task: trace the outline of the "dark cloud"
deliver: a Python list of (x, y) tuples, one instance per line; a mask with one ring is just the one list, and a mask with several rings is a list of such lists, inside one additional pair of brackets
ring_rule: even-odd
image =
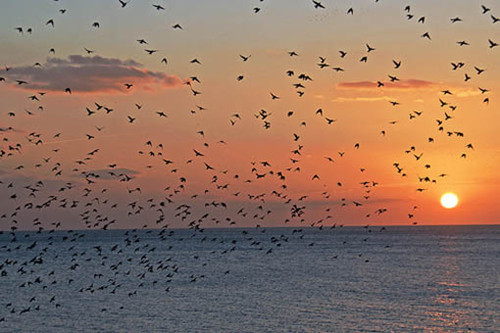
[(150, 89), (154, 86), (161, 88), (171, 88), (183, 85), (183, 80), (177, 76), (148, 70), (143, 68), (141, 64), (131, 59), (123, 60), (115, 58), (106, 58), (98, 56), (91, 56), (71, 55), (66, 59), (48, 57), (46, 63), (41, 66), (27, 66), (12, 68), (9, 72), (9, 80), (24, 80), (29, 84), (17, 86), (23, 89), (57, 91), (62, 92), (68, 87), (74, 92), (95, 92), (126, 91), (123, 83), (133, 83), (135, 88)]
[(52, 57), (47, 58), (46, 66), (55, 65), (93, 65), (116, 66), (126, 66), (141, 67), (143, 65), (131, 59), (123, 60), (116, 58), (106, 58), (99, 56), (93, 56), (69, 55), (68, 59), (64, 59)]

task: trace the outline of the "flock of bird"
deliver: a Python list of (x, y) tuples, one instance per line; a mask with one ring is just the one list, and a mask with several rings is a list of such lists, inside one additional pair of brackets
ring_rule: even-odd
[[(296, 176), (311, 182), (325, 183), (321, 198), (327, 201), (345, 186), (342, 180), (335, 181), (333, 188), (325, 185), (327, 176), (316, 171), (305, 173), (300, 165), (308, 148), (302, 142), (301, 128), (307, 126), (308, 119), (298, 121), (298, 130), (291, 130), (288, 140), (292, 148), (286, 154), (288, 165), (280, 168), (269, 160), (249, 160), (245, 170), (233, 170), (230, 161), (211, 159), (211, 151), (231, 145), (221, 132), (216, 137), (204, 129), (191, 129), (200, 143), (192, 148), (178, 142), (176, 148), (189, 155), (187, 159), (173, 157), (166, 149), (170, 144), (149, 139), (137, 144), (135, 159), (146, 164), (145, 170), (160, 168), (173, 180), (159, 185), (162, 191), (152, 193), (143, 187), (138, 173), (118, 161), (106, 160), (98, 143), (83, 154), (73, 155), (71, 161), (60, 157), (64, 150), (62, 143), (69, 134), (63, 127), (58, 133), (47, 133), (40, 129), (22, 131), (7, 122), (26, 116), (44, 116), (49, 110), (44, 104), (44, 99), (53, 92), (30, 88), (31, 82), (13, 67), (6, 66), (0, 73), (0, 89), (15, 88), (31, 92), (26, 97), (37, 110), (2, 110), (5, 124), (0, 130), (2, 141), (0, 152), (3, 172), (0, 187), (6, 200), (0, 213), (1, 243), (0, 281), (13, 277), (19, 282), (16, 287), (31, 290), (25, 299), (3, 300), (0, 321), (48, 307), (62, 307), (57, 295), (49, 293), (60, 284), (75, 285), (80, 293), (126, 293), (128, 297), (135, 297), (145, 285), (161, 286), (165, 293), (170, 292), (170, 283), (180, 277), (190, 283), (198, 283), (205, 275), (183, 272), (182, 261), (169, 257), (159, 261), (152, 261), (152, 255), (157, 249), (149, 240), (160, 241), (170, 248), (178, 241), (219, 242), (222, 249), (213, 255), (229, 254), (240, 246), (262, 251), (264, 255), (285, 244), (292, 237), (300, 239), (304, 236), (302, 226), (323, 229), (342, 228), (343, 222), (336, 219), (337, 211), (345, 208), (364, 209), (376, 194), (379, 183), (376, 179), (362, 179), (357, 185), (362, 194), (357, 197), (341, 196), (337, 203), (324, 209), (320, 218), (312, 220), (307, 218), (309, 193), (294, 194), (288, 180)], [(462, 138), (466, 135), (459, 129), (453, 128), (454, 113), (460, 111), (452, 90), (444, 86), (435, 104), (443, 110), (435, 125), (435, 135), (424, 139), (431, 145), (440, 136)], [(146, 108), (142, 102), (132, 104), (128, 113), (104, 102), (91, 100), (81, 108), (80, 115), (88, 119), (118, 115), (116, 121), (135, 127)], [(67, 220), (79, 219), (79, 229), (123, 229), (122, 219), (135, 222), (136, 229), (121, 231), (121, 240), (106, 248), (99, 244), (82, 252), (74, 245), (94, 235), (81, 231), (68, 230)], [(276, 112), (262, 108), (249, 115), (238, 112), (223, 120), (229, 128), (245, 126), (245, 122), (257, 121), (264, 131), (272, 131)], [(210, 107), (203, 104), (203, 84), (199, 76), (193, 75), (182, 81), (182, 88), (190, 91), (195, 106), (188, 112), (193, 116), (204, 114)], [(414, 190), (421, 192), (448, 175), (444, 173), (422, 176), (409, 174), (404, 161), (392, 162), (393, 172), (403, 177), (415, 177), (421, 185)], [(295, 68), (283, 72), (283, 79), (294, 80), (292, 85), (299, 99), (306, 94), (308, 83), (314, 80), (315, 73), (302, 73)], [(263, 227), (278, 218), (272, 213), (279, 207), (288, 213), (280, 225), (300, 226), (285, 230), (279, 237), (262, 238), (267, 230)], [(461, 74), (465, 83), (488, 70), (481, 66), (453, 60), (449, 70)], [(229, 227), (245, 226), (239, 239), (210, 238), (203, 233), (207, 226)], [(170, 60), (146, 38), (132, 38), (130, 42), (165, 66), (170, 66)], [(63, 246), (72, 258), (60, 268), (69, 271), (65, 281), (55, 278), (59, 272), (45, 270), (47, 262), (57, 261), (59, 256), (57, 246)], [(383, 232), (385, 228), (370, 227), (370, 218), (388, 214), (389, 208), (380, 206), (363, 212), (366, 232)], [(412, 145), (403, 153), (426, 170), (431, 169), (422, 148)], [(320, 119), (328, 130), (342, 120), (329, 115), (325, 107), (310, 110), (311, 118)], [(95, 123), (81, 139), (91, 144), (105, 138), (107, 127)], [(363, 149), (361, 142), (353, 141), (352, 148), (324, 157), (324, 162), (333, 165), (353, 152)], [(379, 90), (403, 80), (399, 75), (391, 73), (372, 84)], [(410, 6), (402, 6), (401, 16), (425, 26), (427, 17), (414, 14)], [(330, 69), (337, 73), (347, 71), (344, 67), (329, 64), (326, 57), (318, 56), (317, 70)], [(367, 63), (371, 55), (380, 51), (375, 42), (363, 45), (364, 55), (356, 62)], [(496, 24), (500, 20), (490, 8), (480, 5), (477, 11)], [(186, 168), (194, 169), (206, 183), (191, 185)], [(467, 158), (476, 146), (467, 140), (456, 160)], [(30, 26), (15, 26), (12, 32), (20, 36), (37, 33)], [(495, 52), (499, 44), (496, 40), (485, 38), (483, 52)], [(137, 82), (120, 82), (122, 93), (134, 94)], [(62, 98), (71, 99), (80, 92), (68, 85), (61, 90)], [(158, 122), (168, 122), (171, 118), (168, 111), (152, 111)], [(479, 86), (483, 106), (490, 104), (490, 89)], [(245, 64), (253, 61), (256, 55), (235, 53), (235, 57)], [(301, 56), (301, 52), (291, 50), (282, 54), (283, 62)], [(248, 15), (265, 15), (264, 0), (260, 2)], [(325, 10), (329, 3), (312, 0), (310, 10)], [(131, 10), (130, 1), (116, 0), (117, 10)], [(416, 121), (424, 111), (407, 112), (405, 121)], [(407, 214), (409, 224), (416, 224), (417, 204)], [(97, 60), (96, 50), (84, 48), (84, 58)], [(405, 66), (404, 60), (392, 59), (393, 73)], [(48, 29), (57, 29), (58, 23), (55, 17), (43, 22)], [(270, 89), (268, 100), (278, 103), (283, 97)], [(192, 234), (180, 236), (172, 226), (191, 229)], [(126, 279), (134, 279), (134, 290), (122, 290)], [(193, 66), (205, 66), (201, 58), (186, 59)], [(352, 56), (345, 50), (339, 50), (335, 57), (342, 59)], [(245, 80), (247, 74), (235, 73), (236, 85)], [(77, 282), (80, 275), (87, 275), (92, 282), (85, 284)], [(298, 112), (289, 111), (282, 117), (295, 120)], [(93, 21), (88, 23), (92, 29), (101, 29), (101, 22)], [(419, 37), (432, 41), (432, 32), (426, 31)], [(165, 11), (167, 6), (153, 3), (155, 11)], [(462, 17), (450, 17), (450, 24), (460, 24)], [(176, 23), (170, 28), (180, 31), (186, 31), (182, 24)], [(456, 42), (461, 48), (471, 45), (465, 39)], [(95, 169), (96, 159), (106, 162), (104, 167)], [(357, 167), (362, 178), (369, 165)], [(346, 15), (357, 15), (356, 8), (347, 8)], [(56, 53), (56, 47), (44, 50), (43, 55)], [(20, 232), (18, 228), (36, 230), (37, 234)], [(72, 15), (64, 8), (58, 8), (59, 15)], [(389, 100), (391, 107), (400, 107), (400, 101)], [(404, 120), (393, 120), (388, 124), (396, 125)], [(379, 135), (386, 136), (388, 130), (382, 129)], [(35, 62), (34, 67), (43, 67), (42, 62)], [(13, 252), (24, 260), (14, 259)], [(15, 165), (10, 171), (4, 167)], [(221, 275), (231, 274), (225, 270)]]

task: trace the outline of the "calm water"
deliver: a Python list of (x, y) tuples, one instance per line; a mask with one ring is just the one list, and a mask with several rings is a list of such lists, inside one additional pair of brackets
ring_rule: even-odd
[(492, 332), (499, 331), (500, 226), (468, 226), (464, 227), (389, 227), (384, 232), (378, 227), (367, 229), (359, 227), (328, 229), (305, 229), (295, 233), (292, 228), (257, 230), (205, 230), (202, 234), (180, 229), (160, 236), (156, 231), (103, 231), (58, 232), (49, 234), (18, 233), (14, 243), (9, 234), (0, 235), (1, 278), (0, 283), (0, 331), (5, 332)]

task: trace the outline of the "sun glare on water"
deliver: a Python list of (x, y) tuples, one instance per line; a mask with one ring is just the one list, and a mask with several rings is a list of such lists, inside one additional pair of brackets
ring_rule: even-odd
[(449, 209), (456, 207), (456, 206), (458, 203), (458, 197), (453, 193), (446, 193), (442, 195), (441, 200), (441, 205), (446, 208)]

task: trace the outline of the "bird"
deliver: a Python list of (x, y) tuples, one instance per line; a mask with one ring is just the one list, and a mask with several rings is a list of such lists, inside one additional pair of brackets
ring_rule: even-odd
[(243, 62), (244, 62), (248, 61), (251, 56), (251, 55), (246, 56), (239, 54), (241, 55), (239, 55)]
[(485, 70), (486, 69), (482, 69), (476, 66), (474, 66), (474, 68), (476, 71), (477, 75), (478, 75), (482, 74)]
[(401, 81), (400, 80), (398, 77), (389, 75), (388, 76), (391, 82)]
[(325, 9), (324, 5), (320, 2), (315, 0), (312, 0), (314, 7), (314, 8), (319, 9)]

